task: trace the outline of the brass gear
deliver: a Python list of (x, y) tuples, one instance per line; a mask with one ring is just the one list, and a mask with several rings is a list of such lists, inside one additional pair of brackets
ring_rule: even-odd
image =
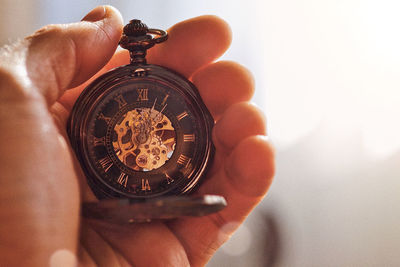
[(121, 122), (115, 125), (114, 130), (117, 136), (117, 140), (112, 143), (114, 149), (120, 161), (134, 170), (141, 171), (149, 171), (161, 167), (171, 156), (176, 144), (176, 139), (175, 130), (167, 116), (156, 110), (148, 108), (136, 108), (125, 113)]

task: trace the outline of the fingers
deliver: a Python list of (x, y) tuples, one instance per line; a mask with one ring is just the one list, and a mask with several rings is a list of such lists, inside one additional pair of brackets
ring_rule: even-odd
[(254, 81), (250, 72), (244, 67), (237, 63), (229, 61), (221, 61), (210, 65), (200, 70), (194, 74), (192, 79), (194, 84), (197, 86), (204, 102), (206, 104), (214, 118), (216, 119), (231, 105), (238, 102), (250, 100), (254, 92)]
[(266, 122), (265, 117), (261, 110), (256, 106), (248, 102), (240, 102), (229, 107), (221, 118), (214, 127), (213, 132), (213, 141), (218, 151), (222, 154), (229, 154), (234, 147), (242, 140), (249, 136), (256, 135), (266, 135)]
[(72, 109), (73, 106), (76, 100), (85, 88), (93, 81), (100, 76), (105, 73), (109, 70), (115, 68), (119, 66), (129, 64), (129, 53), (126, 51), (120, 51), (115, 53), (111, 59), (104, 67), (88, 80), (76, 87), (68, 90), (62, 95), (58, 101), (62, 104), (69, 113)]
[(40, 30), (33, 35), (27, 38), (28, 46), (26, 63), (29, 76), (35, 86), (45, 97), (49, 104), (54, 103), (66, 88), (76, 86), (89, 78), (96, 72), (106, 64), (113, 54), (118, 44), (120, 38), (122, 27), (122, 18), (117, 10), (109, 6), (101, 6), (96, 8), (84, 18), (82, 22), (64, 25), (50, 25)]
[(216, 148), (216, 152), (214, 159), (213, 167), (210, 169), (209, 174), (214, 174), (220, 167), (225, 160), (227, 155), (229, 155), (234, 147), (242, 140), (253, 135), (266, 135), (266, 124), (264, 115), (261, 110), (254, 105), (248, 102), (241, 102), (236, 104), (235, 104), (228, 108), (222, 117), (216, 123), (213, 130), (213, 142)]
[[(181, 22), (175, 25), (168, 30), (169, 37), (167, 41), (157, 45), (148, 51), (148, 63), (161, 65), (172, 69), (187, 77), (189, 77), (200, 68), (212, 62), (224, 53), (230, 45), (231, 39), (231, 34), (230, 29), (226, 22), (214, 16), (201, 16)], [(110, 69), (129, 63), (129, 53), (125, 50), (117, 52), (105, 67), (94, 76), (96, 78)], [(89, 83), (89, 81), (83, 85), (68, 91), (62, 98), (60, 102), (70, 111), (75, 101), (81, 92)]]
[[(220, 190), (225, 190), (229, 199), (236, 208), (241, 205), (237, 202), (241, 202), (243, 195), (248, 201), (247, 204), (245, 200), (242, 204), (245, 209), (245, 213), (250, 211), (248, 208), (250, 203), (257, 203), (266, 193), (272, 180), (274, 169), (273, 150), (267, 141), (266, 136), (253, 136), (243, 140), (233, 151), (225, 163), (225, 174), (221, 173), (222, 177), (226, 179), (225, 184), (228, 188), (225, 188), (225, 186), (220, 188)], [(227, 210), (224, 214), (229, 221), (240, 218), (241, 217), (237, 217), (236, 210), (231, 208)], [(229, 187), (231, 184), (231, 190)]]
[[(228, 207), (224, 210), (216, 214), (200, 218), (188, 218), (170, 223), (171, 230), (175, 232), (180, 241), (184, 244), (190, 261), (193, 266), (197, 266), (204, 265), (209, 259), (216, 249), (224, 243), (248, 214), (262, 198), (268, 189), (271, 183), (274, 171), (273, 150), (263, 136), (250, 136), (239, 143), (226, 160), (222, 168), (201, 186), (199, 194), (215, 194), (222, 195), (227, 199)], [(234, 227), (227, 227), (227, 225), (237, 225)]]
[(209, 178), (200, 186), (198, 194), (215, 194), (224, 196), (227, 200), (229, 206), (224, 210), (214, 215), (200, 218), (189, 218), (172, 222), (168, 226), (174, 231), (179, 239), (184, 245), (191, 263), (194, 266), (204, 265), (215, 251), (234, 231), (239, 224), (262, 198), (268, 189), (273, 177), (274, 169), (273, 151), (265, 137), (265, 119), (263, 113), (255, 106), (247, 102), (241, 102), (233, 105), (226, 110), (221, 118), (216, 124), (213, 131), (213, 136), (216, 152), (214, 166)]
[[(83, 231), (92, 229), (104, 240), (96, 240), (87, 234), (83, 237), (86, 241), (88, 251), (93, 250), (99, 251), (104, 246), (109, 246), (113, 248), (114, 252), (121, 253), (129, 264), (123, 266), (190, 266), (184, 249), (172, 232), (162, 222), (156, 222), (131, 225), (122, 225), (112, 224), (96, 220), (86, 220), (88, 227), (84, 226)], [(114, 264), (98, 264), (101, 266), (117, 266)], [(98, 258), (97, 263), (102, 263), (99, 259), (102, 255), (92, 255)]]
[(183, 21), (175, 25), (168, 30), (169, 37), (168, 41), (156, 46), (149, 51), (148, 63), (161, 65), (172, 69), (189, 78), (196, 70), (220, 57), (227, 49), (231, 42), (231, 32), (227, 23), (221, 19), (215, 16), (206, 15)]

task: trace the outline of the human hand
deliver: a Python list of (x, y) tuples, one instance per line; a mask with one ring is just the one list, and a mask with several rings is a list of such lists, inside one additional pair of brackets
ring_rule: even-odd
[(200, 194), (221, 194), (227, 199), (228, 207), (219, 213), (199, 218), (185, 218), (162, 222), (156, 222), (121, 226), (98, 221), (83, 220), (79, 216), (80, 202), (95, 199), (69, 145), (65, 129), (67, 119), (74, 102), (95, 72), (101, 69), (97, 76), (111, 68), (128, 63), (129, 57), (125, 51), (114, 54), (122, 31), (122, 20), (118, 12), (110, 7), (99, 7), (78, 23), (45, 27), (18, 44), (2, 51), (0, 55), (0, 181), (0, 263), (9, 266), (67, 266), (77, 260), (83, 266), (128, 266), (202, 266), (229, 237), (237, 227), (223, 227), (232, 223), (241, 223), (252, 209), (264, 196), (272, 180), (273, 172), (273, 152), (265, 138), (265, 120), (260, 110), (248, 102), (252, 96), (254, 83), (248, 71), (237, 63), (226, 61), (213, 63), (229, 46), (231, 39), (229, 28), (224, 21), (212, 16), (204, 16), (178, 23), (169, 30), (169, 40), (148, 51), (148, 62), (165, 66), (174, 69), (192, 80), (199, 90), (202, 97), (216, 121), (213, 133), (216, 154), (212, 168), (199, 189)]

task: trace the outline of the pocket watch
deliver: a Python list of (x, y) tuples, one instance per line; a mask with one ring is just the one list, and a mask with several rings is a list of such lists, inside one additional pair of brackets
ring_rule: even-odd
[(67, 128), (70, 141), (85, 174), (90, 187), (100, 201), (95, 203), (85, 203), (82, 208), (83, 216), (114, 221), (137, 221), (184, 216), (203, 215), (220, 210), (226, 205), (224, 198), (219, 196), (186, 196), (196, 188), (212, 162), (214, 147), (211, 140), (211, 132), (215, 122), (203, 102), (195, 86), (183, 76), (172, 70), (158, 65), (146, 64), (146, 50), (166, 40), (168, 36), (164, 30), (150, 29), (139, 20), (132, 20), (124, 27), (120, 46), (130, 51), (130, 64), (116, 68), (102, 75), (88, 85), (77, 100), (71, 113)]

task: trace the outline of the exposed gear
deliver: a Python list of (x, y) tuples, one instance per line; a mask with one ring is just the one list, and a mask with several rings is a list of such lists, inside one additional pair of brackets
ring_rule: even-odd
[(123, 117), (123, 120), (115, 125), (114, 130), (117, 137), (113, 144), (114, 149), (117, 153), (118, 158), (125, 164), (134, 170), (141, 171), (149, 171), (161, 167), (171, 156), (175, 148), (176, 140), (176, 136), (175, 131), (169, 119), (160, 111), (148, 108), (137, 108), (127, 112)]

